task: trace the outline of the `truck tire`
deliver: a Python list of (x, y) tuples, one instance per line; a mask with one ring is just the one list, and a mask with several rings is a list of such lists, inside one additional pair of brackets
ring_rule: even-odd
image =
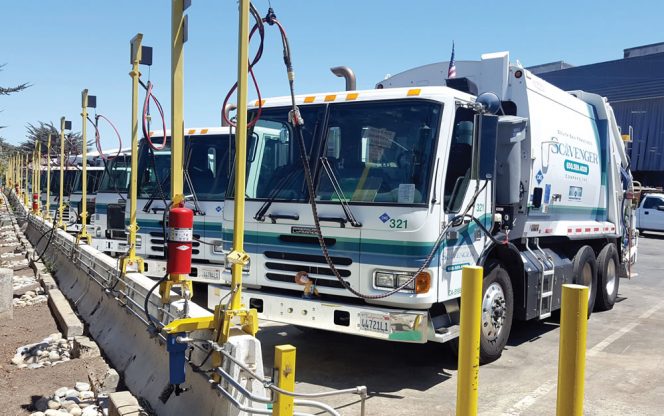
[(500, 357), (509, 337), (512, 324), (513, 312), (513, 290), (509, 275), (501, 263), (496, 261), (489, 261), (485, 267), (485, 275), (483, 282), (482, 317), (480, 339), (480, 364), (492, 363)]
[(609, 242), (601, 251), (597, 259), (598, 275), (597, 279), (598, 283), (595, 306), (595, 310), (600, 311), (604, 311), (612, 309), (615, 303), (617, 297), (620, 280), (618, 274), (619, 257), (615, 244)]
[(588, 311), (588, 319), (593, 311), (596, 296), (597, 286), (597, 265), (593, 249), (589, 246), (582, 246), (579, 250), (574, 258), (573, 267), (573, 280), (575, 284), (589, 286)]

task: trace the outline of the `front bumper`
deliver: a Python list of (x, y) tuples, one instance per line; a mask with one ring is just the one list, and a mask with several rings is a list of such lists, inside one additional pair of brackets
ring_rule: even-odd
[[(189, 275), (188, 280), (195, 282), (209, 283), (212, 284), (222, 282), (222, 273), (224, 268), (224, 264), (206, 264), (192, 263), (191, 267), (193, 276)], [(147, 270), (144, 273), (147, 277), (160, 278), (166, 274), (167, 266), (165, 261), (152, 258), (147, 258), (143, 260)]]
[[(423, 343), (436, 339), (428, 311), (381, 308), (367, 305), (351, 305), (329, 302), (318, 299), (308, 299), (286, 296), (281, 296), (243, 289), (242, 294), (242, 303), (248, 307), (256, 308), (261, 319), (300, 326), (393, 341), (413, 343)], [(228, 286), (210, 285), (208, 289), (208, 308), (213, 309), (230, 291)]]

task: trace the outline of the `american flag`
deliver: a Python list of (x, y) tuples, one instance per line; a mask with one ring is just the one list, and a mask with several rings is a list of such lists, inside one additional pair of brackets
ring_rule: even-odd
[(453, 44), (450, 61), (449, 60), (449, 65), (447, 78), (449, 79), (457, 77), (456, 76), (455, 53), (454, 41)]

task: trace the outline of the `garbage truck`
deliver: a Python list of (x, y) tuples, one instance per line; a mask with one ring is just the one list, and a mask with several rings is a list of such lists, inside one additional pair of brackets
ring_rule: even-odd
[[(589, 286), (588, 314), (613, 308), (621, 277), (627, 277), (636, 257), (637, 244), (631, 200), (633, 192), (629, 162), (611, 106), (604, 97), (581, 91), (565, 92), (534, 75), (518, 63), (510, 63), (508, 52), (483, 55), (480, 61), (457, 66), (457, 78), (445, 80), (446, 63), (409, 70), (380, 82), (373, 90), (331, 92), (264, 99), (250, 108), (249, 119), (260, 116), (251, 132), (257, 143), (247, 159), (247, 189), (227, 189), (222, 225), (223, 252), (231, 251), (235, 194), (245, 192), (245, 249), (251, 257), (243, 272), (242, 300), (247, 307), (255, 308), (262, 319), (335, 332), (401, 342), (446, 342), (458, 339), (462, 268), (474, 264), (484, 267), (480, 358), (483, 364), (498, 359), (507, 341), (513, 320), (544, 320), (561, 307), (562, 284), (573, 283)], [(219, 284), (207, 291), (210, 309), (227, 299), (232, 275), (227, 267)]]

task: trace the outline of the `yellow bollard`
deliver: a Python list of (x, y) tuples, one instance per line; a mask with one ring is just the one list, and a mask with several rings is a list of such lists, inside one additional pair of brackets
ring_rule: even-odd
[(562, 300), (560, 326), (559, 357), (557, 396), (557, 416), (583, 416), (585, 363), (587, 326), (588, 295), (589, 288), (585, 286), (572, 284), (564, 284), (562, 290)]
[(462, 285), (460, 327), (458, 354), (458, 369), (456, 415), (461, 416), (477, 415), (478, 401), (479, 367), (482, 293), (483, 285), (483, 268), (478, 266), (464, 266), (462, 272)]
[[(287, 344), (275, 347), (275, 359), (274, 370), (276, 381), (276, 385), (283, 390), (293, 392), (295, 387), (295, 372), (296, 348), (291, 345)], [(294, 397), (283, 395), (275, 392), (276, 396), (272, 411), (272, 416), (292, 416), (294, 412)]]

